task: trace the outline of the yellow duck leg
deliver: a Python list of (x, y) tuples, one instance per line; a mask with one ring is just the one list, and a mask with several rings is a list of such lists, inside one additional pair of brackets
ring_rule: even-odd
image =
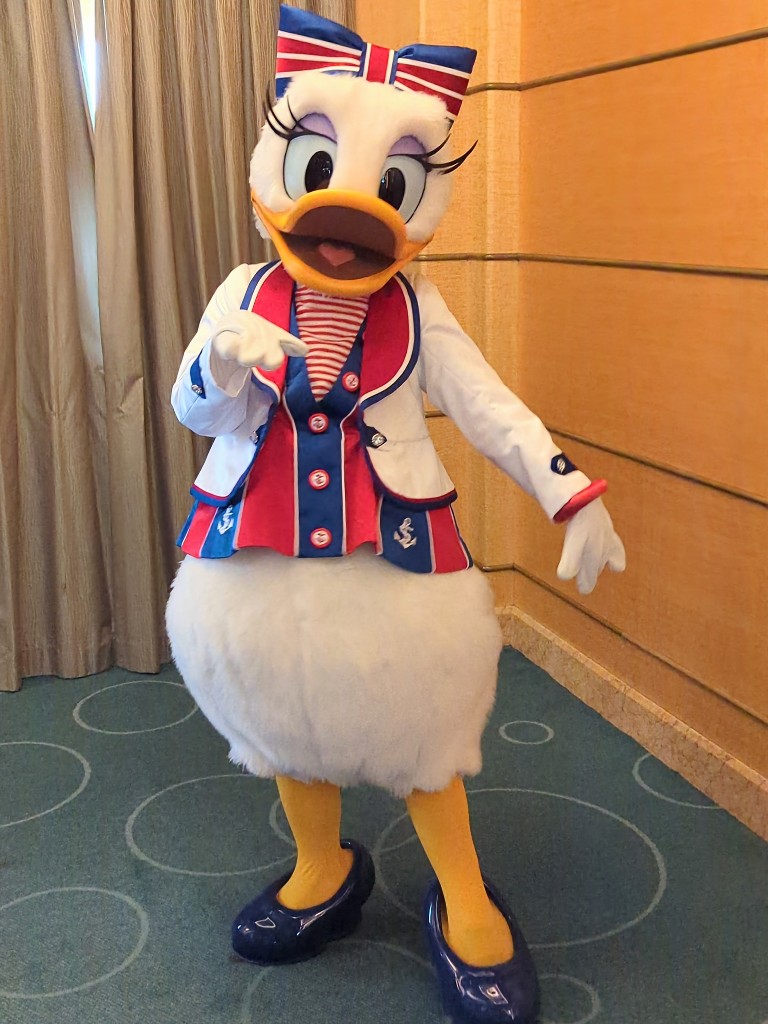
[(290, 879), (278, 894), (279, 903), (291, 910), (305, 909), (325, 902), (335, 895), (346, 880), (353, 862), (353, 852), (340, 846), (341, 796), (339, 787), (323, 782), (303, 783), (285, 776), (278, 776), (276, 781), (282, 804), (297, 846), (297, 863)]
[[(440, 883), (446, 906), (445, 936), (450, 946), (461, 959), (474, 966), (492, 966), (511, 959), (514, 949), (509, 929), (503, 917), (490, 901), (485, 890), (471, 833), (466, 793), (462, 781), (458, 777), (441, 792), (414, 791), (405, 801), (418, 836)], [(324, 782), (304, 783), (279, 775), (276, 780), (282, 804), (297, 845), (297, 862), (292, 876), (278, 894), (280, 903), (291, 910), (300, 910), (315, 906), (332, 898), (344, 883), (352, 866), (353, 854), (340, 846), (341, 796), (339, 787)]]
[(482, 878), (477, 855), (471, 833), (466, 793), (461, 779), (457, 777), (447, 788), (439, 792), (414, 791), (405, 801), (419, 839), (440, 883), (446, 907), (447, 919), (443, 924), (445, 937), (453, 951), (468, 964), (480, 967), (496, 965), (511, 960), (514, 949), (509, 927), (500, 912), (489, 900)]

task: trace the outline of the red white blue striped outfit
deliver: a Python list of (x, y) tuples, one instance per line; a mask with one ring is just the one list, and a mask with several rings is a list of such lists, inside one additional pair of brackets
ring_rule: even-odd
[(325, 295), (303, 285), (297, 285), (295, 298), (296, 318), (300, 336), (310, 347), (306, 360), (312, 392), (316, 399), (321, 400), (333, 387), (351, 350), (367, 313), (369, 302), (368, 297), (352, 298)]
[(361, 318), (351, 347), (345, 343), (347, 330), (328, 324), (325, 333), (314, 296), (299, 291), (282, 268), (271, 265), (261, 270), (252, 282), (242, 306), (279, 324), (276, 314), (282, 307), (292, 334), (321, 333), (326, 340), (334, 339), (347, 354), (327, 391), (318, 375), (340, 361), (335, 353), (315, 367), (315, 381), (311, 381), (310, 359), (290, 358), (275, 372), (254, 371), (252, 386), (272, 387), (276, 391), (274, 409), (254, 440), (254, 460), (241, 485), (226, 504), (212, 503), (210, 496), (199, 493), (178, 541), (184, 553), (203, 558), (223, 558), (245, 547), (264, 547), (295, 557), (339, 557), (368, 542), (389, 562), (416, 573), (438, 573), (465, 570), (473, 564), (451, 509), (456, 492), (422, 503), (385, 492), (371, 469), (367, 451), (386, 441), (363, 422), (359, 398), (365, 359), (365, 341), (372, 316), (387, 319), (377, 327), (386, 334), (407, 320), (392, 314), (393, 300), (412, 301), (413, 297), (396, 284), (385, 287), (383, 310), (374, 299), (346, 315), (349, 325)]

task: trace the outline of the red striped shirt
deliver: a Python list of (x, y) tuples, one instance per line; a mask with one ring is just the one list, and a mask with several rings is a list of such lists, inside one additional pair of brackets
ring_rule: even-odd
[(306, 358), (308, 372), (313, 394), (318, 401), (327, 394), (337, 379), (343, 366), (347, 359), (368, 309), (369, 297), (351, 298), (324, 295), (300, 284), (296, 291), (296, 315), (300, 336), (309, 346), (309, 352)]

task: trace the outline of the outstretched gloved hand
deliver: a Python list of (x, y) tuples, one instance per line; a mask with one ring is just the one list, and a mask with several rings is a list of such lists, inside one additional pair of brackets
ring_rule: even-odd
[(210, 337), (213, 348), (222, 359), (237, 362), (240, 366), (250, 368), (256, 366), (269, 370), (277, 369), (282, 363), (286, 354), (290, 356), (306, 356), (309, 349), (306, 343), (258, 315), (246, 310), (236, 310), (225, 315), (217, 323)]
[(601, 499), (597, 498), (579, 511), (568, 521), (561, 560), (557, 570), (558, 579), (565, 580), (576, 578), (577, 588), (581, 594), (590, 594), (595, 586), (599, 575), (606, 565), (614, 572), (622, 572), (626, 567), (626, 557), (623, 543), (614, 530), (611, 518)]

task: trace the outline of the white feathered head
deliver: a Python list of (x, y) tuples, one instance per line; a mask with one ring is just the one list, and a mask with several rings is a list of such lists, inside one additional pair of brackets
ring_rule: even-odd
[(260, 232), (272, 239), (287, 271), (295, 280), (329, 294), (362, 296), (378, 290), (429, 243), (448, 205), (451, 189), (450, 172), (462, 164), (471, 151), (453, 160), (448, 155), (450, 129), (467, 87), (476, 52), (462, 48), (413, 45), (396, 51), (368, 44), (343, 26), (295, 8), (282, 6), (277, 61), (277, 103), (270, 107), (250, 164), (251, 199)]

